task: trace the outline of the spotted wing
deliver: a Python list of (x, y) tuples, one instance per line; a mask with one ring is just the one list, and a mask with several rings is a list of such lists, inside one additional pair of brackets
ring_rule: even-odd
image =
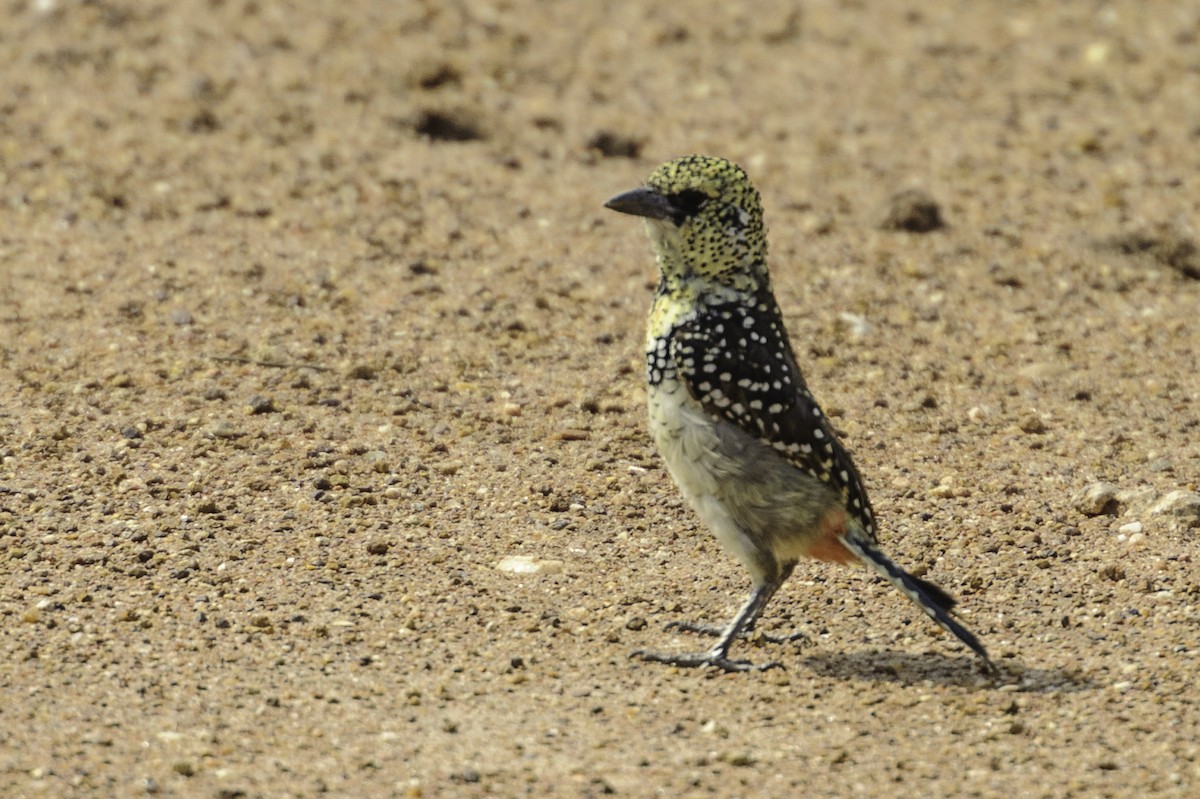
[(858, 471), (806, 385), (794, 357), (779, 311), (772, 299), (751, 306), (740, 303), (709, 306), (673, 331), (668, 348), (681, 382), (708, 413), (733, 424), (774, 449), (797, 468), (834, 488), (841, 496), (843, 505), (873, 539), (877, 535), (874, 515)]

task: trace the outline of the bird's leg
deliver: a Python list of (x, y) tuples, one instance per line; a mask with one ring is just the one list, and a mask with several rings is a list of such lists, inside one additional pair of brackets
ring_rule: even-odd
[[(753, 669), (765, 670), (781, 665), (773, 662), (758, 667), (746, 660), (733, 660), (728, 657), (728, 652), (734, 642), (758, 617), (786, 577), (786, 573), (780, 578), (756, 585), (747, 601), (727, 626), (719, 632), (717, 644), (705, 652), (676, 654), (658, 653), (642, 650), (635, 651), (633, 655), (644, 660), (684, 667), (712, 666), (730, 672), (741, 672)], [(681, 625), (680, 629), (692, 629)], [(695, 625), (702, 628), (706, 625)]]
[[(672, 621), (665, 625), (664, 630), (676, 630), (714, 637), (719, 637), (727, 631), (726, 627), (698, 622), (684, 621)], [(812, 640), (806, 633), (799, 631), (786, 635), (778, 635), (765, 633), (761, 634), (761, 639), (773, 644), (783, 644), (801, 641), (807, 644), (811, 644)], [(771, 596), (758, 605), (758, 611), (750, 618), (744, 624), (739, 635), (742, 639), (750, 638), (755, 629), (757, 621)], [(785, 566), (771, 595), (789, 578), (794, 568), (794, 563)]]
[[(719, 637), (727, 628), (716, 625), (682, 620), (668, 622), (663, 628), (668, 631), (674, 630), (693, 633), (710, 637)], [(797, 631), (792, 633), (783, 635), (767, 633), (759, 633), (758, 637), (762, 640), (772, 644), (785, 644), (800, 641), (808, 644), (812, 643), (811, 636), (801, 631)], [(754, 637), (755, 631), (755, 620), (751, 620), (741, 631), (739, 637), (744, 640)]]

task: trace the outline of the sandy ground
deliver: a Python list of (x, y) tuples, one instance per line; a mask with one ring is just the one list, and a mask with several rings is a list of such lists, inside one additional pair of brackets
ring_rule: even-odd
[[(0, 10), (0, 789), (3, 797), (652, 796), (1200, 797), (1200, 607), (1200, 327), (1200, 8), (1191, 2), (927, 3), (367, 2), (32, 0)], [(953, 592), (1002, 669), (994, 681), (898, 594), (863, 571), (804, 564), (765, 615), (765, 632), (808, 632), (812, 647), (746, 641), (738, 652), (786, 668), (740, 676), (676, 670), (629, 659), (631, 649), (697, 646), (663, 625), (673, 619), (724, 621), (745, 596), (749, 580), (681, 503), (645, 433), (640, 347), (655, 271), (640, 225), (600, 207), (666, 159), (689, 151), (724, 155), (746, 166), (765, 197), (776, 286), (803, 367), (865, 473), (889, 552)], [(936, 202), (945, 226), (925, 234), (883, 227), (893, 195), (916, 188)], [(497, 568), (518, 555), (533, 573)]]

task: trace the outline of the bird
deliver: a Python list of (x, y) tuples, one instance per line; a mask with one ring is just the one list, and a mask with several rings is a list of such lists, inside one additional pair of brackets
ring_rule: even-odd
[(660, 273), (647, 324), (645, 357), (650, 436), (685, 499), (720, 542), (750, 571), (751, 595), (723, 628), (680, 621), (667, 626), (716, 636), (716, 644), (704, 651), (678, 654), (639, 649), (632, 654), (644, 660), (684, 667), (713, 667), (730, 673), (766, 668), (729, 655), (735, 640), (751, 631), (767, 605), (803, 557), (835, 563), (863, 563), (901, 591), (941, 627), (971, 649), (989, 671), (996, 671), (981, 641), (950, 613), (957, 601), (937, 585), (909, 574), (883, 553), (878, 542), (876, 518), (859, 471), (805, 381), (794, 354), (768, 272), (766, 234), (760, 197), (744, 169), (725, 158), (691, 154), (661, 164), (643, 185), (608, 199), (605, 208), (644, 219)]

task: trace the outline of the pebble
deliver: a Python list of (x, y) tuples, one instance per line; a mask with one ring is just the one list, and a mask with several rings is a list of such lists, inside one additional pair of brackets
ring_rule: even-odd
[(757, 761), (754, 756), (746, 752), (739, 751), (737, 752), (724, 752), (717, 758), (735, 767), (748, 767), (754, 765)]
[(542, 559), (524, 555), (503, 557), (494, 568), (504, 572), (520, 574), (557, 574), (562, 572), (564, 568), (564, 561), (552, 559)]
[(1084, 515), (1090, 517), (1115, 513), (1118, 504), (1116, 500), (1117, 490), (1116, 486), (1106, 482), (1096, 482), (1082, 489), (1073, 496), (1072, 504), (1075, 509)]
[(246, 435), (245, 431), (235, 428), (229, 421), (222, 420), (217, 422), (208, 428), (208, 434), (215, 438), (228, 439), (238, 438)]
[(1021, 414), (1018, 420), (1018, 425), (1019, 429), (1026, 433), (1033, 434), (1038, 434), (1046, 432), (1047, 428), (1040, 414), (1035, 409), (1029, 409)]
[(1133, 535), (1141, 533), (1141, 522), (1129, 522), (1117, 528), (1117, 533), (1124, 535)]
[(276, 412), (278, 409), (272, 398), (255, 395), (247, 402), (246, 411), (251, 415), (258, 415)]
[(847, 327), (850, 335), (856, 338), (862, 338), (872, 332), (872, 326), (868, 320), (862, 315), (844, 311), (838, 315), (838, 320)]
[(1187, 527), (1200, 527), (1200, 494), (1188, 491), (1176, 490), (1165, 495), (1150, 507), (1149, 512), (1153, 515), (1166, 515), (1174, 518), (1173, 520)]
[(351, 379), (368, 380), (372, 380), (376, 378), (378, 371), (373, 365), (365, 364), (356, 364), (347, 369), (345, 373), (346, 377)]
[(889, 200), (880, 227), (886, 230), (899, 230), (916, 233), (924, 233), (939, 229), (944, 226), (939, 205), (928, 193), (920, 189), (911, 189), (894, 194)]

